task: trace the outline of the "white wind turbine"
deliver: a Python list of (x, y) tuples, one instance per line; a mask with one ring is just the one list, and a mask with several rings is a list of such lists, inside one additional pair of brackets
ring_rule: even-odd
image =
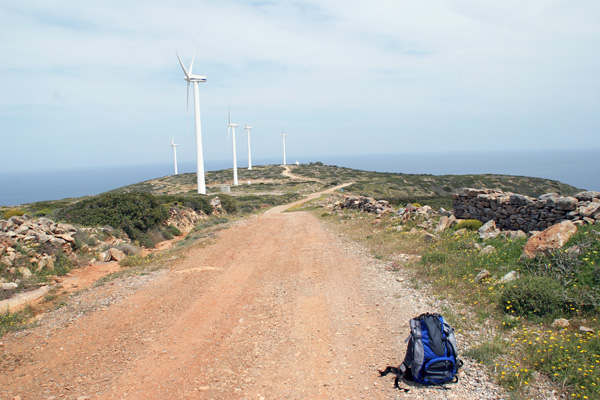
[(230, 107), (229, 110), (229, 115), (227, 127), (228, 127), (228, 136), (229, 138), (229, 133), (231, 129), (233, 148), (233, 185), (236, 186), (238, 185), (237, 164), (236, 153), (236, 151), (235, 128), (239, 126), (238, 124), (232, 123), (231, 124), (230, 111)]
[(189, 71), (186, 69), (177, 52), (175, 52), (185, 75), (185, 79), (188, 83), (187, 88), (187, 100), (189, 105), (189, 84), (193, 83), (194, 103), (195, 129), (196, 137), (197, 174), (198, 194), (206, 194), (205, 176), (202, 144), (202, 140), (200, 116), (199, 91), (198, 84), (200, 82), (206, 82), (206, 76), (192, 75), (192, 68), (196, 53), (194, 53), (194, 56), (190, 65)]
[(248, 148), (248, 170), (252, 170), (251, 153), (251, 148), (250, 131), (252, 128), (252, 127), (245, 124), (244, 128), (247, 132)]
[(282, 139), (283, 151), (283, 165), (286, 166), (286, 156), (285, 143), (285, 139), (286, 133), (285, 135), (284, 130), (282, 127), (282, 131), (280, 135)]
[(174, 134), (171, 141), (172, 152), (173, 150), (174, 162), (174, 174), (177, 175), (178, 173), (177, 163), (176, 148), (179, 145), (174, 143)]

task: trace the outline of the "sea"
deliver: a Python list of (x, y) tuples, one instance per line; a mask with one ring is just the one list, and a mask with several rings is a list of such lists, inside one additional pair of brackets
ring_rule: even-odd
[[(370, 171), (415, 174), (448, 175), (479, 174), (499, 174), (546, 178), (563, 182), (584, 190), (600, 191), (600, 149), (582, 150), (457, 152), (440, 152), (352, 155), (304, 156), (292, 159), (288, 154), (287, 164), (300, 163), (321, 162), (325, 164)], [(42, 201), (94, 195), (128, 185), (173, 174), (173, 163), (155, 163), (157, 164), (61, 169), (49, 169), (37, 171), (9, 172), (0, 172), (0, 205), (10, 206)], [(231, 168), (231, 160), (207, 160), (204, 165), (207, 171)], [(280, 158), (253, 159), (253, 165), (269, 165), (283, 163)], [(195, 172), (195, 162), (179, 162), (178, 169), (180, 173)], [(238, 160), (238, 166), (243, 169), (245, 160)]]

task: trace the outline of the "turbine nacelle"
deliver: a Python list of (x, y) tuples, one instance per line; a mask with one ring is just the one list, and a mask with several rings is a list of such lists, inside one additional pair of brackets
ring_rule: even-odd
[(207, 81), (206, 76), (194, 75), (192, 75), (188, 78), (187, 76), (183, 78), (188, 82), (205, 82)]
[(234, 128), (239, 127), (239, 124), (232, 123), (228, 123), (227, 126), (231, 128)]

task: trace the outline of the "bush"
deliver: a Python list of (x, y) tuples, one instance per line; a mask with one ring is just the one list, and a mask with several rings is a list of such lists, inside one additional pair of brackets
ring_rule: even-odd
[(219, 198), (221, 202), (221, 204), (224, 210), (229, 214), (233, 214), (237, 212), (237, 205), (236, 201), (232, 196), (228, 195), (220, 195)]
[(107, 225), (124, 230), (131, 239), (141, 239), (140, 234), (158, 226), (168, 218), (168, 212), (162, 205), (155, 196), (145, 193), (126, 193), (122, 194), (108, 193), (80, 201), (63, 209), (58, 213), (57, 217), (72, 223), (88, 226), (103, 226)]
[(25, 214), (25, 211), (19, 209), (11, 208), (13, 209), (6, 210), (3, 214), (3, 219), (9, 220), (8, 219), (14, 216), (21, 216)]
[(177, 227), (172, 225), (169, 225), (164, 228), (170, 235), (174, 236), (178, 236), (182, 235), (182, 233)]
[(448, 259), (448, 254), (443, 252), (432, 252), (430, 253), (426, 253), (422, 255), (421, 262), (424, 264), (445, 264)]
[(478, 220), (472, 219), (468, 219), (470, 220), (464, 220), (460, 222), (455, 226), (455, 230), (459, 230), (465, 228), (463, 229), (471, 230), (475, 231), (482, 227), (482, 222)]
[(570, 304), (565, 300), (564, 291), (561, 285), (553, 279), (548, 277), (532, 276), (533, 277), (523, 278), (513, 282), (507, 287), (501, 293), (498, 305), (503, 312), (517, 316), (526, 317), (538, 316), (541, 317), (557, 317), (569, 312)]

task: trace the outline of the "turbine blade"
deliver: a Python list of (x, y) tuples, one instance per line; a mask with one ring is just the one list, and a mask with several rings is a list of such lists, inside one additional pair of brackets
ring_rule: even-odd
[[(183, 70), (185, 75), (188, 80), (190, 79), (191, 71), (191, 67), (189, 74), (188, 71), (185, 67), (176, 50), (176, 54), (180, 64)], [(192, 63), (193, 65), (193, 60)]]
[(192, 69), (196, 54), (197, 54), (198, 48), (198, 46), (195, 51), (194, 56), (193, 56), (189, 72), (191, 76), (192, 74)]
[(229, 102), (229, 106), (228, 121), (229, 126), (231, 123), (231, 117), (230, 119), (231, 111), (231, 107)]

